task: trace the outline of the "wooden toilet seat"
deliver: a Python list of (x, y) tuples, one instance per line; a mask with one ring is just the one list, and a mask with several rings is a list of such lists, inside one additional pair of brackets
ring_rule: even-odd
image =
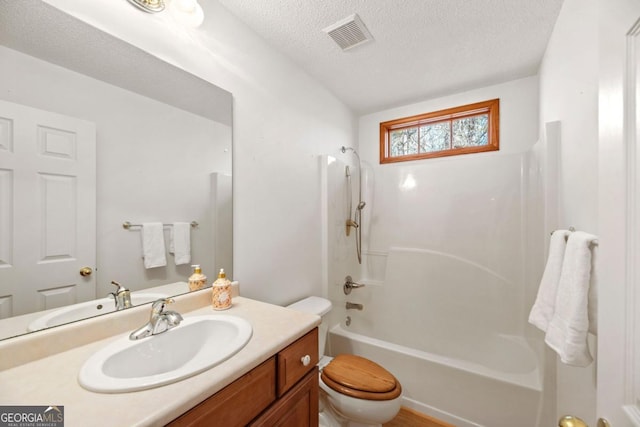
[(347, 354), (342, 354), (337, 356), (327, 365), (322, 369), (321, 379), (330, 388), (340, 393), (351, 397), (369, 400), (391, 400), (397, 398), (402, 392), (401, 385), (393, 375), (381, 366), (370, 360), (359, 356)]

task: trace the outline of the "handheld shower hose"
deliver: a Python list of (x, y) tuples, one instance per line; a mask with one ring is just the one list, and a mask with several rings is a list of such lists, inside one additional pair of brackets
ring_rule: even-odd
[(360, 158), (357, 152), (353, 148), (342, 146), (340, 152), (345, 153), (350, 150), (354, 153), (358, 161), (358, 173), (359, 177), (358, 182), (358, 202), (353, 220), (351, 216), (352, 212), (352, 194), (351, 175), (348, 165), (345, 169), (347, 179), (348, 191), (348, 195), (349, 217), (346, 222), (346, 235), (349, 236), (351, 227), (355, 228), (356, 248), (358, 263), (362, 264), (362, 211), (367, 204), (362, 199), (362, 166)]

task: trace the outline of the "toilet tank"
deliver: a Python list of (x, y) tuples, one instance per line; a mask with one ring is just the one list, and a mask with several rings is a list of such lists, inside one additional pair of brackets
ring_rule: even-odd
[(318, 315), (323, 319), (319, 327), (319, 357), (323, 357), (324, 353), (328, 327), (325, 315), (331, 310), (332, 306), (331, 302), (327, 299), (315, 296), (310, 296), (287, 306), (287, 308), (293, 309), (297, 311)]

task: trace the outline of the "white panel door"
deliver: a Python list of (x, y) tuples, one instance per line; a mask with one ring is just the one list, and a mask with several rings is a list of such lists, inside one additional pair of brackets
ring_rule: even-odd
[(0, 316), (4, 317), (48, 309), (96, 298), (95, 274), (83, 277), (79, 273), (82, 267), (96, 268), (96, 219), (95, 200), (96, 131), (94, 123), (0, 100)]
[(640, 150), (638, 146), (640, 140), (640, 0), (599, 0), (600, 77), (599, 100), (599, 238), (598, 268), (598, 296), (597, 416), (609, 420), (612, 427), (640, 427)]

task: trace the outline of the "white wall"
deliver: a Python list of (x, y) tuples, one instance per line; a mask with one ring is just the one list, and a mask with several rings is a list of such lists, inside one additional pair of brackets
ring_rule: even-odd
[[(485, 266), (522, 288), (522, 218), (521, 205), (522, 189), (519, 185), (523, 159), (519, 156), (536, 142), (538, 117), (537, 100), (538, 86), (536, 76), (392, 109), (361, 117), (359, 146), (363, 160), (372, 165), (375, 180), (374, 201), (367, 213), (373, 216), (371, 233), (367, 243), (372, 251), (387, 251), (390, 246), (399, 246), (425, 248), (455, 255)], [(379, 122), (486, 100), (500, 97), (500, 151), (379, 165)], [(409, 189), (404, 185), (407, 178), (415, 180), (415, 188)]]
[[(372, 164), (379, 165), (379, 122), (472, 103), (496, 98), (500, 98), (500, 151), (492, 154), (519, 153), (525, 151), (531, 147), (537, 140), (538, 97), (538, 81), (536, 76), (453, 94), (386, 110), (362, 116), (359, 123), (360, 135), (359, 137), (361, 156)], [(448, 159), (463, 158), (469, 156), (453, 156)], [(490, 153), (481, 156), (491, 155)]]
[(273, 303), (288, 303), (302, 296), (322, 293), (321, 249), (319, 168), (317, 157), (323, 153), (336, 153), (340, 146), (354, 144), (356, 129), (353, 114), (330, 93), (262, 40), (215, 1), (202, 2), (206, 18), (201, 28), (191, 30), (177, 26), (167, 14), (151, 15), (138, 11), (125, 1), (45, 0), (50, 4), (223, 88), (234, 94), (234, 278), (240, 280), (242, 294)]
[[(112, 280), (119, 281), (128, 288), (134, 290), (185, 279), (193, 271), (189, 265), (176, 266), (167, 252), (167, 267), (145, 270), (142, 262), (140, 229), (124, 230), (121, 224), (125, 221), (136, 223), (151, 221), (172, 222), (198, 220), (203, 226), (192, 231), (192, 262), (199, 263), (214, 276), (212, 241), (204, 237), (213, 234), (211, 221), (207, 222), (209, 210), (209, 172), (230, 173), (231, 129), (227, 126), (85, 76), (7, 48), (0, 46), (0, 60), (3, 65), (0, 75), (0, 97), (5, 100), (90, 121), (96, 124), (97, 180), (97, 298), (113, 291)], [(169, 242), (167, 229), (165, 243)]]
[[(598, 148), (598, 57), (597, 5), (595, 0), (565, 0), (544, 57), (540, 72), (540, 127), (542, 132), (546, 123), (554, 121), (561, 121), (561, 143), (559, 159), (558, 199), (557, 226), (564, 228), (570, 227), (598, 234), (598, 196), (597, 192)], [(595, 425), (596, 396), (595, 391), (595, 363), (586, 368), (573, 368), (557, 362), (557, 410), (555, 421), (562, 414), (570, 413), (582, 418), (590, 425)], [(556, 355), (547, 349), (547, 363), (556, 363)]]
[[(384, 253), (394, 246), (425, 249), (455, 256), (488, 269), (508, 284), (510, 304), (502, 304), (503, 310), (511, 321), (509, 325), (512, 334), (524, 332), (525, 311), (533, 302), (525, 299), (528, 283), (525, 277), (523, 235), (527, 220), (525, 207), (526, 183), (524, 173), (528, 160), (524, 154), (538, 139), (538, 81), (536, 76), (429, 100), (360, 117), (359, 135), (359, 147), (362, 159), (371, 166), (375, 180), (373, 199), (364, 213), (370, 216), (372, 226), (365, 245), (371, 251)], [(380, 165), (379, 160), (379, 123), (385, 121), (487, 100), (500, 98), (500, 151)], [(366, 256), (369, 269), (362, 276), (382, 280), (371, 276), (372, 271), (384, 272), (384, 268), (373, 264), (386, 261), (382, 256)], [(407, 178), (415, 181), (415, 188), (405, 188)]]

